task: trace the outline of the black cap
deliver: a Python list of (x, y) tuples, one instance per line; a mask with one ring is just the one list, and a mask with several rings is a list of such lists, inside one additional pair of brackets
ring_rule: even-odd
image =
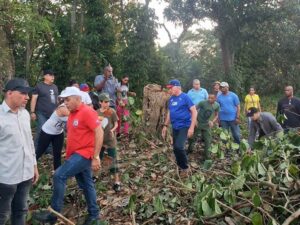
[(6, 83), (4, 91), (6, 91), (5, 92), (10, 90), (11, 91), (19, 91), (23, 93), (28, 93), (32, 91), (33, 89), (34, 88), (30, 87), (28, 83), (25, 79), (21, 78), (15, 78), (10, 80)]
[(252, 107), (248, 109), (247, 113), (247, 117), (252, 117), (256, 112), (257, 114), (258, 110), (256, 107)]
[(53, 76), (54, 74), (53, 70), (49, 69), (47, 69), (43, 71), (43, 75), (46, 76), (44, 75), (48, 75), (48, 74)]

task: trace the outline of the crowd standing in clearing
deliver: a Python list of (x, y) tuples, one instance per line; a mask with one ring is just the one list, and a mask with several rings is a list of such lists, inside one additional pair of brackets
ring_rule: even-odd
[[(88, 216), (83, 224), (103, 224), (98, 203), (94, 183), (98, 181), (97, 176), (101, 167), (101, 160), (105, 165), (105, 158), (109, 161), (109, 171), (114, 176), (112, 189), (116, 192), (122, 191), (117, 162), (117, 137), (129, 138), (128, 107), (128, 96), (136, 96), (129, 89), (129, 75), (124, 75), (119, 83), (112, 73), (114, 69), (109, 65), (104, 68), (103, 75), (95, 76), (94, 89), (89, 87), (85, 82), (81, 84), (71, 79), (69, 86), (58, 95), (58, 88), (53, 84), (55, 75), (52, 70), (43, 71), (44, 81), (38, 84), (35, 89), (30, 88), (26, 80), (18, 78), (8, 81), (4, 89), (5, 97), (0, 107), (0, 156), (0, 225), (4, 225), (11, 214), (11, 225), (25, 225), (25, 218), (28, 208), (27, 202), (31, 185), (36, 183), (39, 177), (36, 161), (40, 159), (52, 142), (53, 150), (53, 193), (50, 206), (58, 213), (62, 210), (67, 179), (75, 177), (79, 186), (83, 191), (88, 206)], [(180, 80), (172, 79), (166, 86), (170, 95), (168, 103), (168, 114), (163, 124), (162, 137), (166, 137), (169, 126), (172, 126), (173, 148), (175, 158), (181, 176), (186, 177), (190, 174), (189, 166), (188, 153), (195, 152), (195, 144), (201, 140), (204, 144), (204, 153), (202, 160), (211, 159), (210, 151), (212, 139), (212, 128), (217, 125), (230, 132), (235, 142), (239, 145), (241, 137), (239, 126), (240, 122), (240, 104), (239, 97), (230, 90), (227, 82), (214, 82), (211, 95), (201, 85), (198, 79), (193, 80), (193, 87), (186, 95), (182, 90)], [(269, 137), (278, 135), (284, 131), (300, 127), (300, 100), (293, 95), (293, 87), (285, 86), (285, 97), (278, 102), (277, 115), (285, 118), (279, 124), (273, 115), (268, 112), (262, 112), (260, 100), (253, 87), (249, 89), (249, 93), (245, 98), (245, 106), (243, 111), (247, 118), (249, 133), (248, 140), (251, 152), (254, 141), (263, 137)], [(34, 214), (35, 219), (41, 222), (55, 224), (57, 216), (45, 210)], [(38, 121), (35, 148), (33, 142), (30, 125), (30, 118)], [(67, 134), (66, 153), (66, 159), (61, 166), (61, 156), (65, 133)], [(31, 91), (33, 91), (29, 114), (25, 108)], [(189, 145), (185, 150), (186, 141)]]

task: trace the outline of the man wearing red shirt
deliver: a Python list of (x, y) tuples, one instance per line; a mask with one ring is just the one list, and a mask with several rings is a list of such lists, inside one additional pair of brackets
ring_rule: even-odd
[[(67, 179), (74, 176), (76, 179), (79, 186), (83, 190), (87, 204), (89, 216), (84, 223), (84, 225), (95, 224), (101, 224), (99, 217), (99, 207), (96, 201), (96, 193), (92, 177), (92, 170), (96, 171), (100, 169), (100, 163), (99, 154), (102, 147), (103, 139), (103, 131), (100, 125), (96, 111), (89, 107), (81, 103), (81, 94), (79, 89), (75, 87), (68, 87), (61, 93), (60, 97), (64, 98), (64, 102), (66, 106), (70, 111), (70, 115), (68, 119), (67, 126), (68, 133), (67, 136), (66, 159), (65, 163), (56, 170), (53, 177), (53, 192), (51, 206), (56, 212), (61, 212), (63, 205), (65, 188)], [(42, 212), (35, 215), (36, 219), (42, 222), (54, 223), (57, 219), (55, 216), (47, 212)]]

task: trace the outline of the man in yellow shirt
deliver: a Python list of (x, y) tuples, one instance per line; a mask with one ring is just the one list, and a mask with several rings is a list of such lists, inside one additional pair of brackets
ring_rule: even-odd
[[(261, 112), (260, 99), (260, 97), (255, 93), (255, 89), (252, 87), (250, 87), (249, 92), (246, 96), (245, 98), (244, 111), (246, 116), (250, 108), (254, 107), (258, 109), (259, 112)], [(250, 129), (251, 118), (250, 120), (248, 116), (248, 129)]]

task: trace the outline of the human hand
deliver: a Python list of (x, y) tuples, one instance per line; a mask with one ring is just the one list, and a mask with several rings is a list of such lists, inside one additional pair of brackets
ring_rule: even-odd
[(210, 128), (212, 128), (214, 125), (215, 124), (211, 121), (208, 122)]
[(31, 113), (30, 116), (32, 121), (35, 121), (36, 119), (36, 114), (35, 113)]
[(194, 128), (189, 128), (188, 131), (188, 135), (187, 133), (188, 138), (191, 138), (193, 136), (194, 132)]
[(36, 184), (39, 179), (39, 174), (38, 169), (36, 164), (34, 167), (34, 176), (32, 182), (34, 185)]
[(240, 119), (238, 118), (236, 118), (235, 123), (236, 124), (238, 124), (236, 125), (240, 124)]
[(101, 166), (100, 162), (100, 158), (98, 157), (94, 157), (92, 160), (92, 162), (91, 166), (93, 171), (96, 171), (100, 170)]

